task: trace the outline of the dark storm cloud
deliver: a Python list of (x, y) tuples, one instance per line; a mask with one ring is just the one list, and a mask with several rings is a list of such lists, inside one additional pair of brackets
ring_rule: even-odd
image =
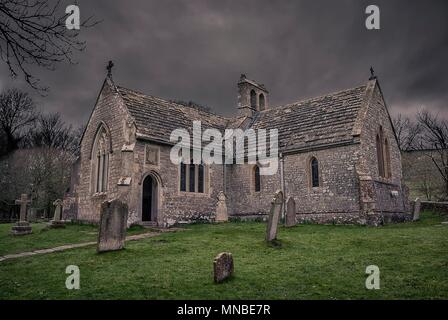
[[(42, 82), (51, 87), (51, 92), (44, 99), (33, 93), (45, 110), (61, 112), (70, 123), (79, 124), (87, 120), (105, 75), (105, 65), (110, 58), (115, 64), (113, 75), (117, 84), (166, 98), (192, 100), (209, 106), (219, 114), (230, 115), (236, 113), (236, 83), (241, 72), (266, 85), (270, 92), (271, 104), (276, 105), (360, 85), (369, 78), (369, 66), (374, 65), (391, 112), (412, 114), (419, 107), (424, 106), (447, 116), (448, 84), (448, 23), (446, 17), (448, 2), (444, 1), (303, 1), (230, 1), (201, 1), (195, 0), (173, 1), (102, 1), (78, 1), (82, 16), (93, 15), (104, 22), (94, 28), (81, 30), (81, 35), (87, 42), (87, 50), (76, 57), (79, 64), (72, 66), (60, 65), (55, 72), (38, 71)], [(377, 4), (381, 10), (381, 31), (366, 31), (364, 10), (368, 4)], [(11, 81), (4, 66), (0, 65), (0, 86), (18, 86), (26, 88), (20, 81)]]

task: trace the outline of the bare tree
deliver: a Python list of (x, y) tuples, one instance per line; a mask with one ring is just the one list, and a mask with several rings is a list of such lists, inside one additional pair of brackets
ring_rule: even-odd
[[(23, 75), (26, 82), (34, 89), (43, 90), (49, 89), (38, 85), (39, 79), (32, 75), (29, 65), (34, 65), (51, 70), (60, 62), (66, 62), (73, 63), (73, 52), (85, 50), (85, 42), (78, 39), (79, 32), (67, 29), (65, 22), (68, 16), (60, 6), (60, 1), (40, 0), (0, 0), (0, 57), (7, 65), (12, 77), (16, 77), (19, 73)], [(99, 22), (91, 22), (92, 16), (80, 23), (82, 27), (91, 27)]]
[(0, 131), (2, 131), (3, 138), (1, 139), (5, 141), (5, 152), (8, 153), (16, 149), (21, 141), (26, 136), (26, 131), (35, 121), (37, 117), (35, 105), (32, 99), (28, 95), (27, 93), (14, 89), (10, 89), (0, 95)]
[(419, 144), (419, 135), (421, 131), (421, 127), (419, 123), (412, 122), (409, 117), (404, 117), (399, 113), (398, 116), (393, 119), (393, 124), (396, 132), (400, 150), (405, 151), (415, 150)]
[(18, 149), (13, 152), (0, 162), (0, 190), (0, 200), (9, 203), (13, 203), (21, 193), (30, 193), (32, 197), (33, 206), (37, 208), (46, 209), (47, 212), (51, 212), (52, 204), (55, 199), (62, 198), (70, 182), (70, 169), (73, 162), (73, 156), (69, 153), (59, 149), (44, 147), (32, 147), (34, 148)]
[(448, 199), (448, 121), (437, 118), (437, 115), (433, 115), (426, 110), (425, 110), (418, 113), (417, 117), (418, 121), (422, 128), (421, 136), (420, 149), (424, 151), (426, 155), (430, 158), (436, 167), (444, 181), (444, 188), (443, 192), (446, 199)]
[(77, 159), (80, 155), (80, 146), (81, 140), (85, 130), (86, 126), (87, 125), (81, 125), (76, 129), (72, 132), (72, 134), (73, 140), (71, 146), (71, 152)]
[(30, 133), (30, 144), (34, 147), (45, 147), (58, 149), (66, 151), (70, 151), (74, 143), (76, 138), (71, 126), (65, 124), (59, 113), (53, 113), (49, 114), (41, 115), (38, 118), (36, 128)]
[(70, 182), (71, 167), (77, 156), (76, 151), (78, 147), (78, 130), (74, 131), (71, 126), (66, 124), (58, 113), (40, 115), (27, 137), (25, 147), (14, 151), (0, 162), (0, 189), (6, 191), (0, 194), (0, 201), (11, 202), (24, 192), (31, 193), (34, 207), (44, 209), (47, 213), (52, 211), (52, 204), (55, 199), (62, 198)]

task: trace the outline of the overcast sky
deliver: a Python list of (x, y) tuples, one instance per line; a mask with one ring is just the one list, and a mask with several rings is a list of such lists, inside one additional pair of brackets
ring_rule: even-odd
[[(19, 87), (27, 89), (45, 111), (61, 113), (66, 121), (76, 125), (86, 122), (106, 73), (105, 67), (108, 60), (114, 60), (113, 78), (117, 84), (149, 94), (171, 99), (191, 100), (210, 107), (218, 114), (229, 115), (236, 114), (237, 82), (241, 73), (265, 85), (270, 92), (270, 105), (283, 104), (364, 84), (368, 80), (370, 65), (375, 69), (391, 113), (413, 114), (418, 107), (423, 106), (448, 118), (448, 0), (408, 1), (350, 0), (334, 1), (210, 0), (206, 1), (192, 0), (173, 1), (167, 0), (94, 0), (80, 0), (81, 19), (91, 15), (104, 21), (93, 28), (81, 29), (81, 38), (87, 41), (87, 50), (76, 55), (77, 65), (59, 65), (56, 71), (39, 70), (38, 75), (44, 85), (51, 87), (47, 97), (41, 97), (20, 80), (12, 80), (4, 63), (0, 63), (0, 88)], [(365, 7), (370, 4), (379, 5), (381, 12), (381, 31), (370, 31), (365, 28)], [(65, 7), (75, 1), (63, 1)]]

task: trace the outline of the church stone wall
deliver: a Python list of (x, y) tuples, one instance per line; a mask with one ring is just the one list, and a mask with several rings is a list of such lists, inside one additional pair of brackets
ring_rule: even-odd
[[(409, 218), (407, 214), (408, 201), (406, 193), (402, 184), (402, 167), (400, 151), (395, 136), (392, 124), (380, 89), (376, 81), (371, 81), (367, 87), (368, 93), (366, 94), (371, 96), (371, 100), (367, 108), (366, 116), (363, 120), (363, 124), (361, 136), (361, 149), (362, 151), (358, 167), (360, 173), (371, 178), (373, 182), (375, 206), (373, 209), (374, 213), (380, 216), (379, 220), (400, 219), (404, 220)], [(390, 163), (392, 176), (389, 178), (383, 178), (379, 176), (378, 163), (376, 145), (376, 136), (380, 129), (380, 125), (383, 129), (383, 134), (387, 139), (390, 145)], [(402, 217), (397, 219), (397, 215)]]
[[(180, 177), (179, 166), (172, 163), (170, 159), (171, 146), (163, 145), (158, 145), (148, 141), (138, 140), (134, 152), (133, 175), (130, 193), (130, 212), (137, 216), (140, 222), (142, 215), (141, 208), (143, 180), (148, 174), (160, 178), (159, 184), (158, 213), (158, 224), (162, 226), (167, 226), (177, 223), (189, 223), (195, 221), (204, 221), (209, 222), (214, 219), (218, 193), (223, 190), (223, 171), (222, 166), (213, 165), (206, 167), (205, 193), (200, 193), (180, 192)], [(155, 148), (159, 150), (159, 161), (158, 165), (152, 165), (145, 162), (145, 147)]]
[[(359, 149), (359, 144), (353, 144), (348, 146), (333, 148), (310, 152), (289, 155), (285, 157), (284, 163), (285, 191), (286, 196), (293, 196), (296, 202), (297, 217), (296, 218), (298, 222), (330, 223), (358, 223), (360, 209), (359, 198), (359, 184), (356, 172), (356, 164), (358, 159)], [(319, 187), (313, 188), (311, 182), (311, 160), (313, 156), (318, 160), (319, 168)]]
[[(79, 185), (77, 189), (78, 197), (78, 212), (77, 219), (90, 222), (98, 222), (99, 220), (101, 203), (107, 200), (111, 200), (119, 196), (117, 183), (121, 175), (122, 167), (122, 156), (121, 149), (124, 143), (123, 124), (123, 119), (126, 119), (128, 115), (121, 99), (108, 82), (107, 80), (102, 90), (85, 131), (81, 145), (80, 173), (79, 180)], [(102, 122), (110, 129), (110, 137), (112, 145), (112, 153), (109, 154), (109, 174), (107, 192), (99, 193), (94, 193), (91, 184), (91, 161), (90, 156), (97, 130)]]
[(260, 192), (255, 192), (254, 173), (254, 165), (244, 164), (246, 165), (228, 165), (226, 168), (226, 185), (228, 200), (228, 208), (230, 215), (237, 217), (268, 215), (270, 208), (270, 204), (275, 192), (281, 188), (279, 168), (276, 175), (270, 175), (260, 176)]
[[(284, 160), (285, 199), (290, 196), (295, 197), (297, 212), (297, 221), (302, 223), (306, 221), (324, 223), (334, 222), (339, 223), (358, 223), (360, 207), (359, 200), (359, 187), (355, 167), (359, 150), (359, 144), (337, 148), (287, 155)], [(276, 174), (271, 176), (261, 176), (261, 192), (254, 192), (253, 165), (234, 165), (227, 167), (227, 190), (229, 211), (233, 217), (260, 216), (269, 214), (270, 203), (276, 190), (281, 190), (281, 182), (280, 165)], [(313, 156), (319, 160), (320, 182), (320, 187), (312, 189), (310, 181), (310, 160)]]

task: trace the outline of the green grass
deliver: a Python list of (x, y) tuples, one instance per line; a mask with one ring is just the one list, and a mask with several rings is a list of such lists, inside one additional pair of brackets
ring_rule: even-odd
[[(422, 221), (381, 227), (301, 225), (288, 229), (280, 227), (278, 237), (281, 246), (269, 246), (264, 241), (265, 223), (231, 223), (216, 225), (201, 224), (189, 226), (187, 231), (163, 234), (157, 237), (127, 243), (124, 251), (96, 254), (94, 247), (71, 250), (63, 252), (0, 262), (0, 299), (448, 299), (448, 226), (439, 224), (443, 218), (425, 212)], [(213, 258), (221, 251), (232, 252), (235, 262), (235, 273), (233, 278), (220, 285), (213, 284)], [(67, 290), (65, 286), (65, 267), (72, 264), (79, 266), (81, 275), (81, 290)], [(365, 270), (368, 265), (377, 265), (381, 272), (381, 290), (367, 290), (365, 286)]]
[[(98, 232), (97, 226), (77, 224), (67, 224), (65, 229), (46, 229), (47, 223), (36, 223), (32, 225), (33, 234), (22, 236), (11, 236), (10, 232), (12, 224), (0, 224), (0, 256), (10, 254), (41, 249), (45, 249), (68, 244), (95, 241), (97, 240)], [(143, 228), (136, 226), (132, 226), (128, 232), (128, 234), (134, 234), (143, 232)]]

